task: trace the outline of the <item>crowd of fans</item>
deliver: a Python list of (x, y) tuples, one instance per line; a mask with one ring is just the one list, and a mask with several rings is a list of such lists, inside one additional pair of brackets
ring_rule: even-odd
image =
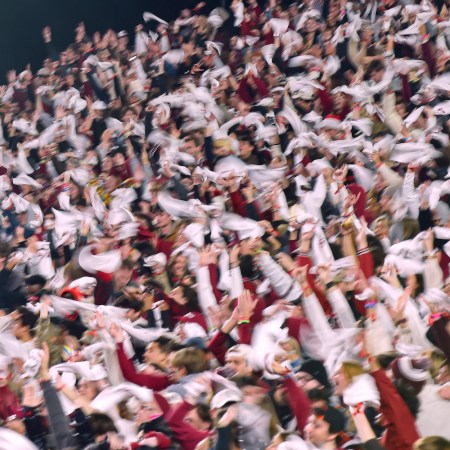
[(234, 450), (292, 449), (443, 450), (450, 449), (450, 196), (450, 25), (447, 0), (395, 1), (306, 0), (289, 4), (281, 1), (234, 0), (224, 8), (211, 9), (204, 1), (169, 23), (147, 11), (132, 37), (126, 31), (89, 34), (82, 22), (76, 28), (75, 41), (61, 52), (52, 40), (51, 25), (41, 32), (49, 56), (39, 70), (9, 71), (6, 86), (0, 87), (0, 449), (107, 450), (131, 449)]

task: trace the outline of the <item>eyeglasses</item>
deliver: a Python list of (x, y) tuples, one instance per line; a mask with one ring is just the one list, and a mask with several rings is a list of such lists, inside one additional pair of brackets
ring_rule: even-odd
[(301, 381), (308, 382), (313, 380), (314, 378), (309, 375), (305, 375), (297, 374), (296, 377), (297, 381)]

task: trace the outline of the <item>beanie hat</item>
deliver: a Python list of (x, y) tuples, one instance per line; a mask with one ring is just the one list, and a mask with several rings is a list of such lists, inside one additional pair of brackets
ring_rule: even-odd
[(426, 358), (418, 359), (414, 359), (407, 356), (403, 356), (396, 359), (391, 363), (390, 367), (396, 380), (400, 381), (400, 380), (413, 387), (417, 394), (419, 393), (424, 385), (429, 376), (428, 372), (429, 362)]
[(316, 380), (327, 389), (331, 389), (331, 385), (325, 368), (322, 362), (315, 360), (311, 359), (305, 361), (301, 366), (298, 372), (305, 372), (312, 376)]

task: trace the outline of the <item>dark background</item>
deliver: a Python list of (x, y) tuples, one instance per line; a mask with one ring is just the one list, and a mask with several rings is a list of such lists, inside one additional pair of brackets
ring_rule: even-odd
[[(138, 23), (142, 23), (142, 15), (144, 11), (149, 11), (168, 21), (172, 20), (177, 17), (180, 10), (185, 7), (192, 8), (201, 0), (3, 0), (0, 9), (0, 85), (6, 82), (5, 75), (8, 70), (15, 68), (18, 73), (24, 69), (27, 63), (31, 63), (33, 71), (39, 69), (43, 60), (47, 57), (41, 33), (42, 28), (47, 25), (51, 26), (53, 33), (53, 41), (60, 52), (70, 43), (74, 41), (75, 34), (74, 29), (81, 20), (85, 22), (87, 34), (92, 35), (96, 30), (104, 32), (109, 28), (119, 31), (125, 29), (131, 34)], [(226, 2), (220, 0), (206, 0), (208, 11)], [(226, 0), (227, 6), (232, 2)]]

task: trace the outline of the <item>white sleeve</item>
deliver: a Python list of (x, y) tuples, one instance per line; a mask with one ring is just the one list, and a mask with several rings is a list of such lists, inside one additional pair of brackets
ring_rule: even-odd
[(12, 98), (14, 93), (14, 88), (11, 86), (9, 86), (6, 91), (4, 97), (3, 96), (2, 102), (5, 103), (9, 102)]
[(55, 122), (44, 130), (39, 137), (39, 143), (40, 147), (43, 147), (53, 142), (55, 138), (55, 134), (58, 129), (60, 125), (60, 123), (59, 122)]
[(326, 296), (332, 307), (333, 311), (336, 315), (339, 321), (341, 328), (353, 328), (355, 323), (355, 318), (353, 313), (347, 300), (339, 288), (333, 288), (327, 292)]
[(341, 207), (340, 205), (341, 199), (339, 195), (338, 189), (338, 185), (336, 182), (332, 182), (328, 187), (328, 189), (329, 197), (333, 205)]
[(171, 49), (169, 37), (166, 35), (162, 36), (161, 37), (159, 43), (160, 51), (163, 53), (167, 52)]
[[(204, 267), (198, 267), (196, 271), (197, 287), (197, 294), (199, 302), (201, 309), (204, 314), (207, 321), (209, 321), (209, 308), (213, 308), (217, 307), (217, 303), (212, 287), (210, 280), (209, 271), (208, 266)], [(212, 325), (209, 322), (208, 325)]]
[(269, 279), (272, 287), (278, 296), (287, 300), (295, 300), (299, 298), (302, 292), (299, 283), (291, 278), (289, 274), (285, 272), (281, 266), (273, 260), (273, 259), (269, 254), (265, 253), (259, 257), (259, 263), (264, 276)]
[(285, 195), (283, 191), (281, 191), (278, 197), (279, 213), (280, 215), (283, 219), (288, 221), (290, 217), (289, 210), (289, 209)]
[(320, 340), (324, 346), (329, 346), (334, 339), (334, 333), (329, 324), (322, 307), (319, 302), (315, 294), (313, 293), (303, 299), (302, 304), (306, 316), (310, 324)]
[(224, 249), (220, 254), (218, 263), (220, 274), (218, 284), (218, 289), (225, 291), (230, 290), (232, 285), (231, 276), (229, 268), (229, 256), (228, 252)]
[(244, 287), (241, 272), (239, 267), (235, 267), (237, 268), (233, 268), (230, 270), (231, 280), (231, 284), (230, 295), (232, 299), (236, 299), (244, 290)]
[(321, 206), (323, 203), (326, 197), (327, 191), (327, 187), (324, 176), (322, 173), (317, 179), (313, 191), (313, 197), (316, 202), (317, 202), (317, 206)]
[(429, 289), (434, 288), (442, 289), (444, 284), (443, 276), (443, 272), (436, 258), (430, 258), (425, 260), (424, 271), (424, 283), (425, 289)]
[(414, 345), (420, 346), (424, 349), (433, 347), (426, 337), (428, 327), (421, 318), (418, 309), (411, 298), (409, 298), (405, 307), (405, 316), (407, 317), (409, 329), (411, 330), (411, 335)]
[(142, 84), (145, 84), (147, 77), (145, 72), (142, 66), (142, 64), (139, 58), (136, 58), (133, 63), (135, 70), (136, 68), (136, 73), (139, 79)]
[[(106, 344), (106, 345), (103, 351), (104, 360), (110, 381), (113, 386), (121, 383), (125, 381), (121, 371), (116, 351), (115, 350), (115, 342), (113, 338), (103, 329), (99, 334), (100, 340)], [(126, 346), (130, 345), (130, 340), (128, 339)], [(125, 347), (125, 341), (124, 342), (124, 349)], [(131, 357), (134, 355), (132, 353)], [(129, 353), (126, 355), (129, 356)], [(129, 348), (127, 351), (129, 352)]]
[(149, 41), (149, 36), (143, 32), (141, 32), (136, 34), (135, 39), (135, 51), (137, 55), (147, 54), (147, 45)]
[(402, 193), (403, 199), (408, 208), (409, 214), (411, 217), (417, 219), (419, 215), (420, 198), (414, 186), (414, 177), (415, 177), (413, 172), (407, 172), (404, 178), (403, 184), (403, 188)]

